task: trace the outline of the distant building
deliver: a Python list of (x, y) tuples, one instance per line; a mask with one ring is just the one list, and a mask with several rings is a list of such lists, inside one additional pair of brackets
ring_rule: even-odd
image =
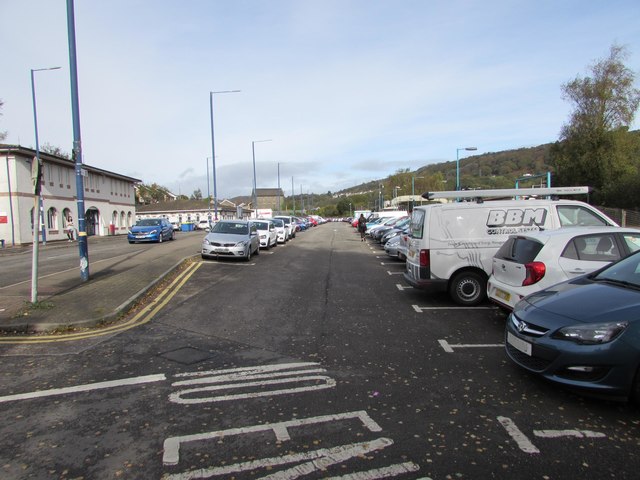
[[(213, 220), (215, 213), (214, 205), (208, 203), (207, 199), (197, 200), (183, 200), (179, 199), (174, 201), (160, 202), (147, 205), (138, 205), (137, 210), (137, 218), (162, 217), (166, 218), (171, 222), (179, 224), (191, 223), (198, 224), (199, 221), (208, 219)], [(226, 199), (218, 202), (218, 219), (250, 218), (252, 210), (242, 203), (238, 204)]]
[(252, 205), (252, 208), (267, 209), (271, 209), (274, 211), (280, 210), (278, 202), (279, 200), (281, 208), (284, 204), (284, 194), (281, 188), (258, 188), (254, 191), (256, 192), (257, 205)]
[[(19, 245), (33, 242), (33, 232), (34, 186), (31, 179), (32, 163), (36, 155), (36, 151), (22, 146), (0, 145), (0, 220), (0, 238), (8, 245)], [(129, 227), (135, 223), (136, 212), (134, 186), (141, 180), (83, 164), (86, 233), (90, 236), (95, 235), (126, 234)], [(60, 156), (39, 152), (42, 163), (41, 193), (42, 197), (41, 213), (42, 230), (46, 241), (67, 239), (65, 230), (70, 219), (78, 229), (75, 165), (72, 160)]]

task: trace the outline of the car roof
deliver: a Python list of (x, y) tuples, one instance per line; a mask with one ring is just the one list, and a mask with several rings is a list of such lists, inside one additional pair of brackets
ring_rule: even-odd
[(522, 237), (538, 239), (565, 238), (569, 238), (580, 235), (584, 235), (606, 233), (612, 232), (625, 233), (637, 233), (640, 237), (640, 229), (624, 227), (606, 226), (594, 226), (590, 227), (584, 226), (574, 226), (570, 227), (565, 227), (557, 229), (527, 232), (520, 234), (511, 235), (511, 237)]

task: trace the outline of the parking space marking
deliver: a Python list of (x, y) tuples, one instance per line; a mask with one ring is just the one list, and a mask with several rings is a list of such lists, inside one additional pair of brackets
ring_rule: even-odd
[(291, 439), (290, 432), (292, 428), (351, 419), (359, 419), (366, 428), (372, 432), (379, 432), (383, 429), (368, 415), (366, 411), (351, 412), (313, 417), (300, 419), (296, 419), (275, 423), (269, 423), (245, 427), (181, 436), (167, 438), (164, 442), (163, 465), (177, 465), (179, 461), (179, 453), (181, 445), (185, 443), (197, 441), (204, 441), (218, 438), (272, 431), (277, 441), (287, 441)]
[(459, 306), (461, 307), (451, 306), (444, 306), (436, 307), (438, 306), (430, 307), (421, 307), (417, 305), (412, 305), (413, 309), (418, 313), (422, 313), (423, 311), (434, 310), (497, 310), (499, 307), (481, 307), (477, 306), (473, 307), (467, 307)]
[(511, 419), (507, 417), (503, 417), (499, 416), (497, 419), (511, 437), (516, 443), (521, 450), (526, 453), (533, 454), (539, 454), (540, 452), (538, 448), (533, 445), (526, 435), (519, 429)]
[[(402, 275), (404, 272), (404, 270), (400, 271), (387, 271), (388, 275)], [(411, 288), (413, 288), (412, 286)]]
[(409, 286), (405, 286), (400, 284), (396, 284), (397, 289), (401, 291), (403, 291), (408, 289), (412, 289), (415, 287)]
[(455, 348), (487, 348), (504, 347), (504, 344), (450, 344), (445, 340), (440, 339), (438, 342), (445, 352), (449, 353), (453, 353)]
[[(523, 452), (531, 454), (538, 454), (541, 452), (515, 424), (510, 418), (498, 416), (498, 420)], [(604, 433), (587, 430), (562, 429), (564, 430), (534, 430), (533, 435), (539, 438), (554, 439), (567, 437), (574, 438), (608, 438)]]
[(11, 395), (0, 397), (0, 403), (22, 400), (54, 396), (105, 389), (123, 386), (137, 385), (167, 380), (164, 374), (152, 375), (128, 378), (69, 387), (45, 390)]

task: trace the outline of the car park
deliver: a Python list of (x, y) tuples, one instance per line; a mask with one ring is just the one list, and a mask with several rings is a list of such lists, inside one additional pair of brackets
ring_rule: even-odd
[(258, 232), (255, 225), (251, 221), (245, 220), (220, 220), (215, 224), (211, 230), (205, 237), (202, 242), (201, 255), (203, 259), (209, 258), (230, 257), (242, 258), (248, 261), (253, 253), (258, 255), (260, 246)]
[(410, 217), (398, 217), (395, 221), (388, 224), (376, 230), (372, 237), (383, 245), (389, 237), (387, 239), (383, 238), (390, 232), (395, 232), (394, 236), (398, 234), (404, 228), (409, 225), (410, 221)]
[[(559, 195), (585, 194), (589, 192), (588, 187), (555, 187), (543, 188), (437, 192), (426, 195), (428, 200), (465, 198), (471, 201), (447, 203), (438, 203), (415, 207), (412, 214), (410, 238), (407, 253), (405, 280), (415, 288), (445, 290), (459, 305), (470, 306), (477, 305), (485, 300), (488, 277), (491, 273), (493, 256), (510, 235), (575, 226), (618, 226), (615, 222), (597, 209), (584, 202), (572, 200), (556, 199)], [(533, 195), (554, 197), (541, 199), (523, 199)], [(510, 200), (489, 200), (495, 198), (515, 197)]]
[(490, 300), (509, 310), (525, 296), (566, 280), (589, 273), (640, 249), (640, 230), (614, 227), (570, 227), (564, 229), (543, 231), (509, 237), (494, 256), (492, 273), (487, 284), (487, 294)]
[(256, 227), (258, 234), (261, 248), (269, 249), (273, 246), (277, 246), (277, 234), (276, 230), (275, 225), (272, 220), (264, 219), (260, 219), (252, 222)]
[(507, 320), (505, 330), (505, 348), (508, 358), (521, 367), (554, 383), (601, 394), (630, 397), (636, 401), (640, 400), (640, 263), (640, 252), (636, 252), (595, 272), (561, 283), (528, 296), (517, 304)]
[(165, 240), (174, 240), (174, 232), (173, 227), (167, 219), (163, 218), (147, 218), (138, 220), (134, 226), (129, 229), (127, 237), (130, 244), (140, 242), (156, 242), (161, 243)]

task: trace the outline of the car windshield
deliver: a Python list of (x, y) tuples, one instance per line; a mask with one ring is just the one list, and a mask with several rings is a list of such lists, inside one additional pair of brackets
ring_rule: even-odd
[(601, 271), (592, 277), (593, 280), (598, 281), (609, 281), (621, 284), (629, 285), (640, 289), (640, 252), (638, 252), (629, 256)]
[(218, 222), (214, 227), (212, 231), (216, 233), (243, 235), (245, 235), (249, 232), (247, 223), (225, 222)]
[(158, 219), (142, 219), (137, 222), (137, 226), (159, 226), (162, 222)]
[(274, 219), (273, 221), (276, 227), (283, 227), (284, 225), (284, 224), (283, 220), (279, 219)]

